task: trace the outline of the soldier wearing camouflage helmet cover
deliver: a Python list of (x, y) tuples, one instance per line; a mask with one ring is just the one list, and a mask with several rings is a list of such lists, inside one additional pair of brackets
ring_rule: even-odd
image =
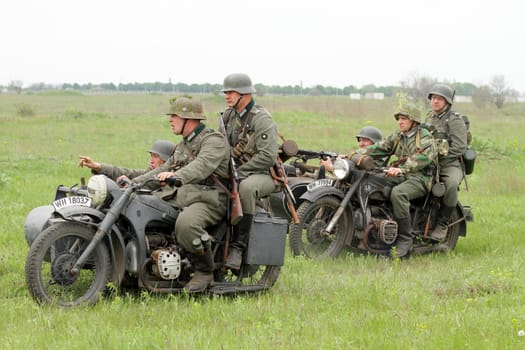
[(103, 174), (114, 180), (118, 181), (121, 176), (125, 176), (129, 178), (133, 178), (141, 175), (151, 170), (152, 170), (165, 163), (173, 152), (175, 148), (175, 143), (165, 140), (157, 140), (152, 145), (149, 151), (150, 155), (149, 167), (145, 169), (132, 169), (99, 162), (93, 160), (88, 156), (80, 156), (79, 167), (86, 167), (90, 168), (93, 174)]
[(256, 91), (249, 76), (243, 73), (234, 73), (225, 77), (222, 90), (224, 94), (227, 107), (222, 115), (225, 125), (227, 138), (232, 148), (232, 152), (234, 156), (240, 181), (239, 186), (239, 192), (243, 213), (243, 217), (234, 228), (233, 242), (225, 265), (232, 269), (239, 269), (242, 259), (243, 252), (247, 245), (257, 200), (270, 194), (278, 189), (269, 172), (269, 168), (275, 163), (278, 153), (279, 139), (277, 127), (271, 115), (263, 106), (256, 104), (253, 95)]
[(392, 189), (390, 199), (393, 207), (394, 217), (398, 225), (398, 236), (395, 244), (396, 248), (395, 252), (397, 257), (405, 257), (411, 249), (413, 242), (410, 217), (410, 200), (424, 196), (428, 193), (431, 183), (431, 176), (435, 163), (436, 153), (434, 140), (429, 131), (424, 128), (420, 127), (421, 119), (420, 111), (416, 106), (404, 103), (396, 111), (394, 115), (400, 129), (381, 141), (367, 147), (366, 153), (376, 160), (395, 155), (398, 161), (391, 163), (386, 173), (396, 185)]
[[(205, 228), (219, 223), (226, 214), (227, 198), (224, 192), (210, 176), (214, 173), (221, 182), (226, 183), (229, 178), (228, 169), (230, 149), (225, 137), (219, 132), (206, 127), (203, 122), (206, 118), (204, 114), (202, 103), (186, 97), (180, 97), (171, 101), (170, 108), (167, 113), (172, 130), (175, 135), (181, 135), (182, 139), (177, 145), (174, 152), (164, 165), (132, 180), (139, 183), (149, 178), (154, 177), (158, 179), (160, 188), (158, 195), (176, 207), (181, 209), (175, 225), (175, 233), (177, 241), (191, 254), (195, 271), (194, 275), (185, 288), (191, 293), (203, 291), (212, 283), (214, 267), (210, 251), (199, 252), (192, 243), (196, 238), (200, 239), (205, 232)], [(164, 184), (167, 178), (175, 178), (175, 183), (174, 187)]]
[(441, 205), (436, 227), (431, 232), (430, 237), (437, 241), (441, 241), (445, 240), (448, 229), (448, 223), (453, 212), (457, 204), (457, 190), (464, 176), (460, 158), (465, 152), (467, 148), (467, 131), (465, 123), (461, 115), (455, 112), (451, 109), (455, 92), (452, 88), (444, 84), (435, 84), (428, 94), (428, 100), (430, 101), (431, 109), (427, 116), (426, 123), (432, 126), (434, 136), (438, 149), (439, 171), (439, 181), (445, 185), (445, 192), (441, 200)]

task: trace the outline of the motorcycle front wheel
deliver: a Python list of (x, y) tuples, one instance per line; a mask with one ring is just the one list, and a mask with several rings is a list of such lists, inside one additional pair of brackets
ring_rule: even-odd
[(314, 202), (304, 201), (298, 208), (297, 213), (299, 220), (299, 224), (292, 224), (290, 228), (289, 241), (294, 256), (303, 255), (309, 258), (317, 259), (328, 257), (336, 257), (340, 252), (344, 246), (349, 232), (353, 232), (353, 225), (347, 212), (344, 211), (338, 221), (329, 234), (324, 232), (325, 229), (339, 207), (340, 199), (328, 196), (320, 198)]
[(78, 274), (72, 274), (71, 270), (77, 260), (92, 239), (95, 233), (95, 228), (78, 223), (68, 222), (59, 222), (44, 230), (32, 244), (26, 261), (25, 270), (26, 282), (31, 295), (39, 304), (52, 304), (62, 307), (70, 307), (79, 305), (96, 303), (105, 289), (110, 274), (110, 259), (107, 247), (102, 243), (98, 244)]

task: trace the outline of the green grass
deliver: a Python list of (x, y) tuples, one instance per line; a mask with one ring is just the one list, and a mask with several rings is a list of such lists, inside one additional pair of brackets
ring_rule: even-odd
[[(29, 211), (52, 200), (56, 186), (78, 184), (81, 176), (89, 177), (89, 171), (76, 167), (79, 154), (88, 155), (97, 160), (132, 167), (146, 166), (148, 146), (156, 139), (177, 139), (172, 135), (164, 113), (169, 96), (156, 94), (132, 95), (89, 95), (58, 93), (22, 95), (0, 94), (0, 286), (0, 349), (90, 349), (94, 348), (115, 349), (400, 349), (515, 349), (525, 347), (525, 337), (518, 337), (517, 331), (525, 328), (525, 288), (523, 224), (525, 220), (525, 190), (524, 163), (525, 105), (509, 105), (500, 110), (480, 110), (471, 105), (458, 105), (471, 119), (475, 145), (479, 152), (474, 174), (468, 177), (469, 192), (462, 186), (459, 200), (473, 207), (475, 222), (469, 224), (467, 237), (460, 239), (455, 250), (450, 253), (417, 257), (402, 261), (393, 261), (345, 253), (335, 260), (313, 261), (292, 257), (288, 251), (281, 275), (274, 288), (262, 295), (230, 298), (195, 298), (184, 296), (115, 293), (93, 307), (65, 310), (39, 306), (30, 298), (25, 284), (24, 265), (28, 248), (24, 238), (24, 220)], [(365, 124), (377, 125), (386, 134), (395, 129), (391, 101), (352, 101), (343, 97), (285, 97), (256, 98), (272, 112), (284, 137), (294, 140), (304, 149), (346, 152), (356, 147), (354, 134)], [(224, 107), (221, 96), (206, 96), (204, 100), (210, 126), (217, 127), (217, 113)], [(16, 116), (16, 106), (31, 106), (34, 116)]]

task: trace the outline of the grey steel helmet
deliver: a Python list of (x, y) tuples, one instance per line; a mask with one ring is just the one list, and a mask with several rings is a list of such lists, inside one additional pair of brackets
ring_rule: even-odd
[(365, 138), (370, 140), (374, 143), (381, 141), (383, 137), (381, 132), (378, 128), (371, 126), (364, 126), (359, 132), (356, 136), (357, 139), (361, 138)]
[(420, 109), (416, 106), (406, 103), (405, 103), (398, 107), (398, 108), (394, 114), (395, 119), (397, 120), (399, 115), (402, 115), (419, 124), (421, 123), (421, 113)]
[(255, 93), (256, 91), (249, 76), (243, 73), (232, 73), (224, 78), (223, 88), (220, 92), (234, 91), (240, 94), (248, 94)]
[(452, 88), (447, 85), (443, 84), (437, 84), (432, 87), (427, 97), (429, 101), (432, 97), (432, 95), (437, 95), (442, 97), (446, 100), (448, 104), (452, 105), (455, 93), (456, 92)]
[(186, 97), (176, 97), (170, 100), (170, 107), (167, 115), (176, 115), (183, 119), (195, 119), (202, 120), (206, 119), (205, 114), (204, 116), (203, 106), (201, 102), (193, 100), (192, 98)]
[(176, 146), (174, 143), (166, 140), (158, 140), (153, 143), (149, 152), (158, 154), (163, 161), (167, 161), (174, 151)]

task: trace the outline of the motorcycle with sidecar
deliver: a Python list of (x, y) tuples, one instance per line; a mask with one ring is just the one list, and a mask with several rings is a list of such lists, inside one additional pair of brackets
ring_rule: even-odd
[[(97, 303), (110, 283), (114, 287), (145, 289), (153, 293), (182, 293), (194, 270), (193, 258), (177, 242), (173, 232), (180, 209), (172, 206), (147, 189), (148, 180), (141, 184), (129, 183), (124, 189), (103, 174), (90, 177), (87, 186), (58, 187), (52, 204), (34, 208), (25, 219), (25, 236), (30, 247), (25, 266), (26, 282), (32, 297), (41, 304), (53, 304), (63, 307)], [(207, 233), (192, 243), (203, 253), (210, 249), (214, 267), (214, 281), (205, 293), (216, 295), (232, 295), (265, 291), (272, 287), (279, 277), (280, 269), (284, 262), (287, 220), (270, 216), (262, 207), (254, 217), (247, 249), (240, 270), (231, 270), (224, 267), (232, 234), (232, 226), (227, 217), (215, 226), (207, 228)]]

